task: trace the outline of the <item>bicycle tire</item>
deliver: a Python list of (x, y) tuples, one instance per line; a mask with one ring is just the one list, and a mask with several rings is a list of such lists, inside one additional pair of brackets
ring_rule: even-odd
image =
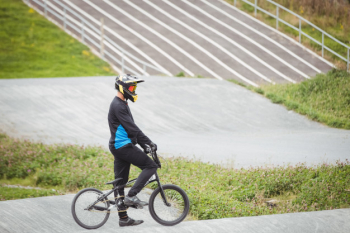
[[(103, 192), (97, 189), (93, 188), (86, 188), (77, 193), (72, 201), (71, 210), (73, 217), (77, 224), (86, 229), (96, 229), (104, 225), (108, 219), (110, 214), (108, 210), (100, 210), (103, 209), (107, 209), (110, 205), (109, 201), (99, 203), (95, 205), (96, 207), (90, 210), (84, 210), (84, 208), (87, 208), (90, 204), (94, 203), (97, 199)], [(85, 214), (88, 218), (88, 220), (83, 217), (81, 213)], [(90, 224), (92, 218), (96, 223)], [(98, 219), (93, 217), (98, 216)], [(97, 208), (100, 207), (100, 209)]]
[[(161, 196), (161, 191), (160, 187), (153, 191), (150, 197), (149, 202), (149, 210), (151, 215), (155, 221), (163, 225), (168, 226), (172, 226), (178, 224), (184, 220), (188, 214), (190, 205), (188, 197), (184, 190), (179, 187), (175, 185), (169, 184), (165, 184), (167, 185), (162, 185), (162, 187), (166, 196), (167, 200), (171, 205), (170, 207), (165, 205)], [(169, 217), (167, 220), (165, 214), (172, 212), (176, 214), (175, 218), (170, 219)]]

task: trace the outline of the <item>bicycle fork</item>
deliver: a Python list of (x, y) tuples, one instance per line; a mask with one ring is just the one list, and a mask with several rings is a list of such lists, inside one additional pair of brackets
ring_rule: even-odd
[(157, 172), (155, 173), (157, 184), (158, 182), (158, 187), (160, 188), (160, 192), (164, 203), (166, 206), (170, 207), (171, 205), (167, 200), (166, 196), (165, 196), (163, 188), (160, 182), (159, 176), (158, 176)]

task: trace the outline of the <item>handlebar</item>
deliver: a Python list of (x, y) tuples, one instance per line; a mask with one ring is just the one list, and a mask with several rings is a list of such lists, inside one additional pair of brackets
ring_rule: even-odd
[(146, 152), (150, 154), (151, 154), (152, 158), (156, 164), (157, 164), (159, 168), (161, 168), (161, 164), (157, 155), (156, 151), (153, 151), (149, 145), (146, 145)]

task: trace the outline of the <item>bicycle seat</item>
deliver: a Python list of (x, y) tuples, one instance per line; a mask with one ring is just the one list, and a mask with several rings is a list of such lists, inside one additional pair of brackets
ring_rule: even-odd
[(105, 183), (106, 185), (109, 184), (114, 184), (118, 181), (123, 179), (122, 178), (118, 178), (116, 179), (113, 181), (112, 181)]

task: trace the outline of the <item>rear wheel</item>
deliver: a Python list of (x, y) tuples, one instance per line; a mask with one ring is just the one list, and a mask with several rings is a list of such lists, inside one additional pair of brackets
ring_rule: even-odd
[(106, 198), (102, 201), (100, 201), (94, 205), (90, 208), (87, 208), (98, 200), (99, 196), (103, 194), (100, 190), (92, 188), (86, 188), (77, 193), (72, 202), (71, 210), (74, 220), (82, 227), (88, 229), (96, 229), (104, 225), (108, 219), (110, 214), (108, 210), (109, 205), (110, 205)]
[(170, 205), (168, 206), (164, 203), (160, 187), (157, 188), (152, 194), (149, 201), (149, 209), (150, 213), (154, 220), (163, 225), (167, 226), (171, 226), (175, 225), (179, 223), (185, 219), (189, 211), (189, 200), (187, 195), (184, 190), (177, 186), (170, 184), (162, 185), (163, 190), (167, 201)]

